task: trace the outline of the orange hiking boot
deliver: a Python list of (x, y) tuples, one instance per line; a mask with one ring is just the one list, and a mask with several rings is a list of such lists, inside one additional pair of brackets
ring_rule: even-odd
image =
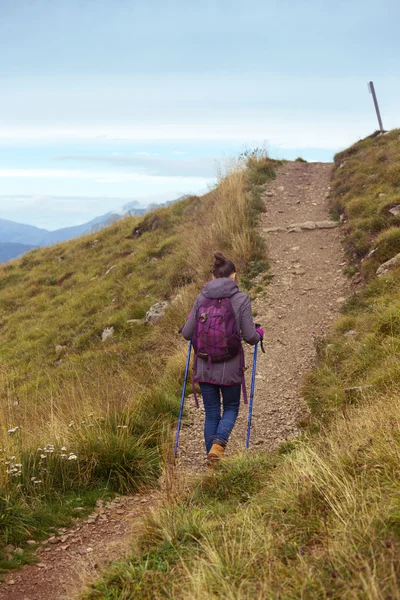
[(208, 468), (211, 469), (215, 469), (216, 466), (219, 461), (223, 455), (225, 450), (225, 447), (219, 444), (215, 443), (214, 443), (211, 448), (210, 452), (208, 453), (207, 458)]

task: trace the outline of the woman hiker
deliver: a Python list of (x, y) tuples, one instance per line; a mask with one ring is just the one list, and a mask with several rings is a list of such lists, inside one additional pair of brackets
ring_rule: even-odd
[[(222, 456), (238, 415), (240, 403), (241, 386), (243, 386), (244, 398), (247, 402), (244, 380), (244, 354), (241, 342), (241, 338), (253, 346), (263, 339), (264, 332), (259, 326), (257, 330), (253, 321), (249, 296), (238, 289), (235, 265), (221, 253), (216, 253), (211, 271), (213, 276), (211, 281), (205, 285), (196, 300), (186, 323), (182, 330), (183, 337), (188, 340), (192, 340), (195, 353), (195, 360), (193, 381), (199, 383), (205, 411), (204, 435), (209, 467), (213, 467)], [(222, 396), (222, 416), (221, 413), (221, 394)]]

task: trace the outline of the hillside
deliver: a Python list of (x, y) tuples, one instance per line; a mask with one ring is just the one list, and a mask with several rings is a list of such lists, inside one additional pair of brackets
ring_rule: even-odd
[(398, 598), (399, 564), (397, 559), (400, 551), (398, 498), (400, 494), (399, 461), (399, 361), (398, 314), (400, 267), (394, 260), (377, 272), (381, 262), (397, 257), (398, 218), (393, 208), (397, 206), (399, 183), (400, 130), (363, 140), (336, 157), (330, 195), (332, 213), (342, 217), (348, 261), (345, 270), (355, 290), (341, 309), (342, 315), (329, 333), (315, 335), (317, 366), (303, 381), (302, 393), (310, 409), (310, 422), (303, 434), (272, 453), (259, 452), (226, 460), (216, 474), (200, 477), (188, 487), (177, 481), (168, 492), (169, 501), (148, 517), (132, 557), (115, 565), (105, 578), (88, 592), (87, 598), (183, 598), (200, 599), (300, 598), (369, 599)]
[[(329, 187), (327, 166), (287, 163), (277, 168), (277, 179), (265, 188), (253, 187), (271, 177), (270, 163), (249, 160), (247, 172), (234, 173), (220, 183), (219, 194), (185, 201), (187, 209), (174, 222), (179, 234), (171, 259), (174, 267), (181, 247), (180, 275), (186, 274), (177, 299), (162, 322), (150, 330), (147, 349), (157, 347), (156, 355), (143, 362), (143, 382), (149, 382), (150, 364), (155, 360), (152, 406), (157, 397), (157, 414), (173, 415), (185, 354), (184, 345), (167, 333), (183, 320), (198, 286), (207, 275), (207, 266), (200, 259), (215, 242), (206, 236), (219, 230), (218, 246), (229, 241), (233, 246), (225, 250), (237, 257), (257, 315), (267, 323), (269, 354), (260, 359), (256, 392), (257, 409), (253, 451), (226, 459), (215, 474), (199, 474), (200, 418), (189, 409), (181, 441), (191, 452), (182, 454), (190, 473), (174, 468), (165, 446), (162, 490), (122, 499), (123, 529), (112, 502), (98, 528), (91, 521), (100, 517), (95, 510), (76, 540), (76, 528), (64, 532), (68, 541), (64, 554), (39, 552), (42, 568), (48, 569), (50, 581), (29, 565), (15, 579), (15, 598), (54, 598), (54, 593), (78, 588), (67, 575), (79, 563), (95, 577), (94, 557), (103, 565), (109, 555), (106, 539), (118, 530), (122, 555), (133, 538), (133, 555), (119, 561), (89, 589), (85, 597), (104, 599), (190, 598), (197, 599), (304, 598), (365, 599), (398, 598), (400, 544), (398, 523), (399, 471), (399, 380), (398, 306), (400, 261), (397, 257), (400, 136), (399, 130), (362, 141), (336, 156)], [(237, 210), (229, 211), (221, 200), (238, 200), (237, 189), (251, 190), (251, 201), (237, 220)], [(107, 392), (127, 376), (120, 356), (117, 374)], [(335, 228), (327, 216), (327, 195), (331, 213), (343, 226)], [(266, 266), (262, 235), (268, 239), (270, 268)], [(147, 220), (150, 230), (137, 240), (141, 243), (158, 232)], [(239, 241), (245, 216), (249, 216), (247, 234)], [(205, 224), (208, 213), (219, 206), (220, 212)], [(92, 554), (85, 556), (90, 539), (96, 544)], [(339, 246), (340, 232), (344, 237), (345, 260)], [(329, 319), (340, 310), (341, 315), (330, 328)], [(265, 213), (257, 220), (253, 211), (263, 207)], [(96, 342), (89, 341), (90, 353), (97, 353)], [(294, 375), (307, 369), (301, 383)], [(125, 464), (118, 449), (115, 463)], [(176, 285), (165, 297), (176, 297)], [(119, 342), (126, 345), (128, 334), (123, 333)], [(163, 280), (170, 271), (163, 262)], [(7, 588), (0, 588), (0, 597), (6, 598)], [(37, 389), (48, 390), (43, 380)], [(148, 295), (149, 303), (161, 297)], [(171, 356), (173, 342), (177, 354)]]
[(13, 258), (18, 257), (32, 248), (40, 246), (47, 246), (66, 241), (88, 234), (98, 232), (124, 217), (131, 216), (142, 216), (158, 208), (166, 207), (191, 196), (185, 195), (175, 200), (169, 201), (159, 205), (151, 204), (145, 207), (141, 207), (139, 201), (133, 201), (126, 204), (122, 207), (122, 213), (115, 213), (109, 212), (94, 218), (89, 221), (79, 225), (61, 228), (51, 231), (33, 226), (0, 218), (0, 263), (5, 262)]
[[(202, 198), (190, 197), (141, 218), (129, 217), (98, 233), (52, 247), (33, 250), (20, 259), (0, 267), (0, 408), (2, 417), (1, 446), (4, 457), (0, 473), (1, 509), (7, 518), (0, 522), (0, 538), (4, 546), (17, 544), (27, 549), (16, 556), (4, 551), (0, 568), (10, 568), (30, 559), (26, 539), (40, 540), (53, 527), (69, 524), (77, 509), (84, 514), (92, 509), (97, 498), (106, 498), (116, 492), (133, 491), (155, 481), (160, 471), (163, 440), (168, 433), (168, 425), (176, 418), (185, 344), (177, 334), (199, 285), (208, 275), (211, 248), (219, 248), (231, 255), (242, 270), (264, 256), (264, 248), (253, 227), (261, 204), (253, 182), (262, 182), (273, 176), (272, 162), (264, 156), (255, 155), (242, 162), (220, 182), (216, 189)], [(160, 301), (169, 303), (164, 320), (153, 326), (146, 325), (144, 318), (151, 306)], [(105, 329), (110, 337), (103, 341)]]

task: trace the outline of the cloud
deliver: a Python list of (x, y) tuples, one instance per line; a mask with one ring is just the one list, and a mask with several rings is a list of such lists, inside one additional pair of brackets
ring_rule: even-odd
[(77, 169), (26, 168), (4, 168), (0, 170), (0, 178), (25, 179), (72, 179), (89, 180), (101, 183), (138, 182), (139, 181), (149, 183), (168, 183), (201, 185), (212, 182), (213, 178), (211, 177), (177, 175), (154, 175), (142, 173), (110, 171), (101, 171)]
[(111, 154), (103, 156), (99, 155), (78, 155), (60, 156), (55, 158), (56, 161), (81, 163), (102, 164), (113, 166), (129, 167), (136, 170), (139, 168), (145, 173), (152, 176), (183, 177), (199, 177), (207, 179), (211, 179), (215, 177), (217, 168), (216, 159), (212, 157), (203, 157), (188, 159), (174, 159), (162, 157), (148, 153), (142, 152), (127, 156)]

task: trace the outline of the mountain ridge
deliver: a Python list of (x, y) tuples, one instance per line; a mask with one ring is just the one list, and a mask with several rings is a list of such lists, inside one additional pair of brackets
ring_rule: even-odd
[(158, 205), (152, 204), (142, 208), (137, 201), (130, 202), (124, 205), (122, 213), (118, 213), (108, 212), (80, 225), (60, 228), (52, 231), (31, 225), (0, 218), (0, 263), (19, 257), (24, 253), (36, 247), (46, 246), (70, 240), (83, 235), (97, 232), (106, 227), (127, 216), (142, 216), (151, 211), (160, 208), (168, 206), (178, 201), (186, 199), (190, 195), (183, 195), (178, 198)]

